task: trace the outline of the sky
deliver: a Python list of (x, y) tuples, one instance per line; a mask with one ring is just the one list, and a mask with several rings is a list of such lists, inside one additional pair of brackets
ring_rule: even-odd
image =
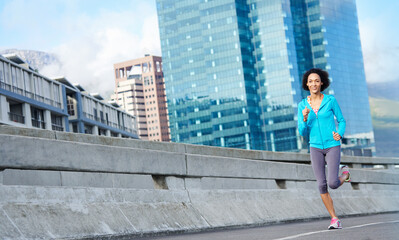
[[(11, 49), (43, 51), (56, 54), (63, 65), (51, 65), (41, 69), (40, 73), (48, 77), (64, 75), (71, 83), (79, 83), (90, 92), (97, 92), (108, 95), (112, 93), (114, 86), (113, 64), (124, 61), (142, 57), (146, 54), (161, 56), (161, 51), (155, 0), (10, 0), (0, 0), (0, 50)], [(399, 7), (399, 0), (356, 0), (359, 20), (359, 27), (365, 65), (366, 81), (370, 83), (379, 82), (399, 82), (399, 72), (397, 68), (399, 60), (399, 31), (397, 25), (399, 21), (399, 15), (395, 12)]]

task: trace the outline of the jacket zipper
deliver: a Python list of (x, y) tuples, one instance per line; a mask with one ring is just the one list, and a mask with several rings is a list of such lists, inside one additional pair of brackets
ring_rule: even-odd
[(317, 114), (316, 113), (316, 117), (318, 125), (320, 135), (323, 149), (324, 149), (324, 142), (322, 136), (319, 122)]
[[(324, 142), (322, 136), (319, 122), (318, 117), (318, 116), (319, 115), (315, 114), (316, 115), (317, 123), (318, 123), (318, 127), (321, 139), (323, 150), (324, 148)], [(313, 112), (313, 108), (309, 105), (311, 108)], [(319, 112), (320, 110), (321, 105), (319, 108)]]

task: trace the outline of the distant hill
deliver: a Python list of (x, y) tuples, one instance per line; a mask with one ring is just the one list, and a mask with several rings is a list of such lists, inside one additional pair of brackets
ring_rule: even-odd
[(391, 100), (399, 101), (399, 80), (397, 81), (391, 82), (371, 83), (367, 83), (369, 97), (376, 98), (390, 99)]
[(381, 98), (376, 98), (370, 97), (369, 100), (375, 139), (376, 145), (376, 155), (382, 157), (399, 157), (399, 101), (395, 101)]
[(7, 50), (0, 51), (0, 54), (5, 54), (14, 53), (16, 54), (29, 64), (31, 67), (40, 71), (43, 67), (48, 65), (55, 64), (61, 65), (60, 61), (59, 60), (56, 55), (40, 51), (28, 50), (9, 49), (5, 49)]
[(368, 88), (370, 108), (376, 144), (376, 155), (383, 157), (399, 157), (399, 80), (394, 82), (368, 83)]

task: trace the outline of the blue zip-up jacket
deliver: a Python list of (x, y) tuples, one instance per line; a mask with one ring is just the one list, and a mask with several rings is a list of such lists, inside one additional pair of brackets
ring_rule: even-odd
[[(339, 106), (334, 96), (324, 94), (322, 102), (319, 108), (317, 116), (308, 103), (306, 98), (301, 101), (298, 106), (298, 127), (299, 133), (303, 136), (309, 136), (310, 147), (313, 147), (321, 149), (325, 149), (341, 145), (340, 141), (333, 140), (333, 131), (338, 133), (342, 138), (346, 127), (346, 123)], [(302, 111), (305, 109), (305, 105), (310, 111), (306, 122), (303, 121), (303, 116)], [(338, 123), (338, 130), (336, 130), (334, 114), (336, 118)]]

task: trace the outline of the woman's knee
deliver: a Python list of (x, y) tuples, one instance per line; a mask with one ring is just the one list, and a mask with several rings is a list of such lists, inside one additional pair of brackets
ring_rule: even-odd
[(320, 194), (324, 194), (328, 192), (327, 184), (319, 184), (318, 187)]
[(336, 181), (330, 182), (328, 183), (330, 184), (328, 184), (331, 189), (336, 189), (340, 186), (340, 182), (338, 178)]

